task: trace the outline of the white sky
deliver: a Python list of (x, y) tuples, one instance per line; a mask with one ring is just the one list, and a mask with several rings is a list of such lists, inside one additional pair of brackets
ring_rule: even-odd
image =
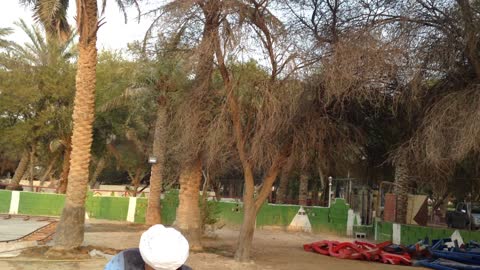
[[(141, 40), (151, 22), (151, 18), (142, 18), (140, 23), (136, 20), (137, 12), (135, 8), (131, 8), (127, 10), (128, 18), (128, 23), (124, 24), (124, 17), (116, 5), (113, 0), (108, 0), (106, 11), (104, 15), (106, 23), (101, 27), (98, 33), (98, 38), (97, 49), (119, 49), (126, 48), (127, 43), (136, 40)], [(19, 4), (19, 0), (1, 0), (0, 15), (0, 27), (9, 27), (14, 28), (15, 33), (6, 38), (21, 43), (27, 40), (27, 36), (12, 23), (22, 18), (29, 24), (33, 23), (31, 8), (25, 8)], [(68, 16), (69, 23), (73, 26), (75, 26), (74, 16), (76, 12), (75, 0), (70, 0)], [(101, 0), (99, 0), (99, 7), (101, 7)]]

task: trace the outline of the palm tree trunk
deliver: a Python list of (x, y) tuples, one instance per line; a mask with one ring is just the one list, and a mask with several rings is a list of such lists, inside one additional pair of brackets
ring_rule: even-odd
[(408, 194), (410, 181), (408, 168), (407, 164), (404, 160), (400, 160), (395, 166), (395, 186), (394, 191), (397, 196), (396, 211), (396, 221), (399, 223), (405, 224), (406, 222), (408, 202)]
[(103, 155), (98, 161), (95, 168), (94, 172), (91, 177), (89, 183), (91, 188), (93, 188), (98, 180), (98, 179), (100, 175), (106, 167), (107, 164), (106, 159)]
[(163, 181), (163, 176), (165, 156), (166, 142), (167, 132), (166, 134), (167, 115), (166, 96), (161, 96), (158, 101), (157, 116), (155, 125), (155, 129), (153, 145), (153, 155), (157, 158), (156, 163), (152, 165), (151, 169), (150, 184), (150, 191), (148, 199), (148, 203), (146, 217), (146, 225), (161, 224), (161, 196)]
[(67, 190), (68, 182), (68, 177), (70, 169), (70, 159), (72, 150), (71, 146), (69, 142), (67, 142), (67, 145), (64, 151), (63, 163), (62, 168), (62, 172), (60, 178), (59, 184), (58, 184), (56, 192), (60, 194), (65, 194)]
[(319, 204), (324, 206), (327, 205), (328, 197), (327, 195), (329, 191), (328, 190), (328, 183), (327, 178), (325, 174), (326, 169), (324, 167), (324, 163), (319, 163), (322, 161), (319, 161), (317, 168), (320, 180), (321, 187), (318, 189), (322, 191), (321, 197), (319, 199)]
[(78, 46), (79, 54), (76, 78), (76, 89), (74, 105), (73, 118), (72, 150), (70, 162), (70, 169), (68, 177), (68, 183), (64, 208), (55, 233), (55, 248), (64, 249), (71, 249), (81, 245), (84, 238), (85, 202), (89, 176), (89, 165), (91, 156), (92, 132), (92, 128), (94, 117), (97, 54), (96, 43), (96, 34), (98, 29), (97, 8), (97, 0), (77, 0), (77, 28), (79, 32), (79, 42)]
[(7, 189), (12, 190), (14, 190), (18, 188), (19, 184), (25, 173), (27, 169), (29, 161), (29, 153), (28, 151), (24, 151), (20, 160), (19, 164), (16, 169), (13, 177)]
[[(8, 162), (7, 159), (1, 159), (0, 168), (0, 175), (1, 177), (4, 173), (6, 169), (7, 163)], [(1, 152), (0, 155), (2, 154)]]
[(35, 148), (36, 147), (32, 146), (32, 149), (30, 153), (29, 172), (29, 188), (32, 192), (35, 190), (33, 186), (34, 182), (34, 176), (35, 158)]
[(282, 171), (280, 179), (279, 187), (277, 191), (276, 203), (279, 204), (283, 204), (286, 202), (288, 190), (289, 179), (290, 173), (292, 169), (294, 160), (293, 158), (290, 158), (287, 163), (285, 167), (282, 170)]
[(176, 217), (175, 225), (185, 236), (189, 241), (191, 249), (196, 250), (201, 249), (201, 244), (200, 240), (201, 234), (201, 221), (199, 203), (199, 195), (202, 176), (202, 164), (199, 157), (195, 162), (185, 167), (182, 171), (179, 178), (180, 185), (179, 200), (179, 204)]
[(43, 186), (45, 182), (50, 176), (52, 172), (53, 168), (54, 168), (59, 156), (58, 154), (54, 154), (56, 155), (51, 159), (49, 164), (47, 167), (47, 168), (40, 179), (40, 186)]
[(307, 205), (308, 189), (308, 181), (309, 179), (307, 175), (303, 173), (302, 173), (300, 177), (299, 194), (299, 205), (305, 206)]

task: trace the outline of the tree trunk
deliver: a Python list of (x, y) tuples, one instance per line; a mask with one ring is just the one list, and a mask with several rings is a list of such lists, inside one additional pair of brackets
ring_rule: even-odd
[(288, 190), (289, 179), (290, 173), (292, 169), (294, 160), (293, 158), (290, 158), (287, 163), (285, 167), (283, 168), (281, 173), (279, 186), (277, 190), (276, 203), (279, 204), (283, 204), (286, 202)]
[[(235, 260), (243, 262), (249, 261), (255, 227), (256, 216), (267, 198), (276, 179), (281, 167), (285, 162), (288, 157), (289, 148), (287, 147), (279, 153), (273, 162), (262, 182), (262, 186), (256, 197), (254, 197), (255, 190), (253, 172), (252, 174), (251, 166), (248, 160), (243, 160), (244, 164), (245, 191), (243, 196), (244, 218), (240, 231), (237, 249), (235, 255)], [(241, 157), (245, 157), (242, 153)]]
[(257, 212), (255, 211), (255, 207), (253, 203), (244, 203), (244, 207), (243, 205), (244, 211), (243, 220), (240, 231), (238, 240), (238, 244), (235, 255), (235, 260), (242, 262), (246, 262), (250, 260), (250, 256), (253, 239), (255, 229)]
[(287, 194), (288, 190), (289, 178), (289, 173), (284, 169), (282, 172), (280, 179), (279, 188), (278, 186), (277, 192), (276, 203), (279, 204), (284, 204), (286, 201)]
[(60, 178), (59, 184), (58, 184), (56, 192), (60, 194), (65, 194), (67, 190), (68, 183), (68, 179), (70, 168), (70, 161), (72, 149), (70, 142), (67, 142), (66, 149), (65, 147), (64, 154), (62, 168), (62, 172)]
[(89, 181), (90, 187), (93, 188), (98, 180), (98, 178), (103, 171), (106, 167), (107, 163), (105, 158), (103, 155), (98, 161), (93, 174)]
[(152, 165), (151, 169), (150, 184), (150, 192), (148, 198), (148, 204), (146, 216), (146, 225), (161, 224), (161, 197), (163, 181), (164, 164), (165, 160), (166, 141), (167, 135), (166, 131), (167, 117), (166, 96), (161, 96), (158, 101), (157, 116), (155, 124), (153, 147), (153, 155), (157, 158), (156, 163)]
[(176, 217), (175, 225), (185, 236), (188, 240), (192, 250), (198, 250), (202, 249), (200, 240), (201, 234), (201, 220), (199, 204), (199, 198), (200, 186), (202, 178), (202, 164), (200, 159), (198, 158), (195, 162), (183, 168), (179, 178), (180, 185), (179, 200), (179, 204)]
[(83, 243), (84, 235), (85, 203), (89, 177), (89, 167), (91, 155), (92, 133), (92, 128), (94, 117), (95, 107), (96, 67), (97, 60), (96, 39), (96, 34), (98, 29), (97, 10), (97, 0), (77, 0), (77, 27), (79, 34), (79, 41), (78, 45), (79, 55), (77, 64), (76, 85), (76, 90), (74, 103), (73, 118), (72, 151), (71, 156), (67, 190), (64, 208), (55, 233), (55, 248), (60, 249), (71, 249), (79, 246)]
[[(3, 159), (0, 161), (2, 161), (0, 165), (0, 175), (1, 177), (4, 173), (6, 169), (7, 163), (8, 162), (7, 159)], [(1, 156), (1, 152), (0, 154)]]
[(9, 190), (14, 190), (18, 188), (19, 184), (25, 173), (27, 169), (29, 161), (29, 153), (28, 151), (24, 151), (21, 158), (13, 177), (8, 187), (6, 188)]
[(327, 165), (326, 165), (324, 160), (319, 160), (318, 163), (317, 168), (320, 180), (321, 187), (318, 189), (322, 191), (321, 197), (319, 198), (320, 204), (325, 207), (328, 203), (328, 180), (325, 174)]
[(319, 188), (319, 183), (318, 179), (314, 179), (313, 184), (312, 190), (311, 205), (318, 205), (318, 198)]
[(300, 177), (299, 192), (299, 205), (305, 206), (307, 205), (308, 193), (308, 181), (309, 179), (307, 175), (303, 173), (302, 173)]
[(133, 197), (137, 197), (139, 188), (141, 183), (141, 181), (145, 175), (144, 171), (143, 173), (142, 171), (142, 167), (138, 166), (140, 167), (137, 167), (134, 173), (128, 173), (131, 180), (131, 184), (130, 185), (134, 188), (130, 190), (129, 194)]
[(253, 173), (254, 169), (248, 156), (246, 138), (244, 128), (242, 124), (239, 105), (233, 94), (233, 85), (231, 81), (229, 72), (225, 65), (224, 58), (221, 48), (217, 32), (214, 37), (214, 42), (215, 50), (220, 72), (222, 76), (227, 95), (227, 103), (229, 107), (233, 129), (233, 133), (236, 147), (243, 169), (245, 184), (243, 200), (244, 212), (244, 218), (239, 235), (238, 246), (235, 255), (235, 260), (240, 261), (248, 261), (250, 258), (250, 254), (255, 226), (255, 222), (256, 216), (261, 207), (271, 192), (271, 189), (275, 181), (280, 169), (285, 163), (290, 154), (291, 144), (284, 145), (283, 149), (279, 152), (270, 167), (262, 182), (262, 187), (257, 197), (254, 197), (255, 189), (255, 185)]
[(35, 158), (35, 148), (36, 147), (32, 146), (32, 149), (30, 153), (29, 172), (29, 186), (30, 191), (34, 192), (35, 190), (33, 186), (34, 184), (34, 176)]
[(43, 186), (46, 180), (49, 178), (56, 163), (58, 158), (58, 154), (55, 154), (55, 155), (51, 160), (45, 171), (40, 179), (40, 186)]
[(406, 222), (408, 202), (408, 194), (410, 181), (408, 168), (407, 164), (404, 160), (400, 160), (395, 167), (395, 186), (394, 191), (397, 196), (397, 203), (396, 207), (397, 209), (396, 220), (398, 223), (405, 224)]

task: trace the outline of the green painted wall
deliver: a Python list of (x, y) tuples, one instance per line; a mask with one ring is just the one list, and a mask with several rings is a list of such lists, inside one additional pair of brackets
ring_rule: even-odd
[(35, 215), (56, 216), (60, 216), (63, 209), (65, 199), (64, 195), (52, 194), (48, 194), (25, 192), (20, 192), (20, 202), (18, 212), (20, 214)]
[(147, 204), (148, 206), (148, 199), (144, 198), (137, 198), (134, 222), (137, 223), (145, 223)]
[[(401, 225), (401, 244), (406, 245), (413, 244), (428, 237), (430, 240), (434, 239), (447, 238), (451, 236), (456, 229), (443, 228), (429, 227), (418, 226), (412, 225)], [(392, 223), (384, 222), (377, 222), (377, 237), (379, 242), (392, 240)], [(471, 240), (480, 241), (480, 231), (473, 231), (459, 230), (459, 231), (465, 243)]]
[(9, 211), (11, 199), (11, 191), (0, 190), (0, 213), (8, 213)]
[(219, 210), (219, 218), (220, 222), (230, 225), (241, 225), (243, 220), (243, 204), (241, 203), (227, 202), (218, 202), (217, 206)]
[(366, 226), (368, 225), (354, 225), (353, 228), (353, 232), (355, 237), (355, 233), (365, 233), (367, 238), (374, 238), (374, 234), (375, 228), (373, 225)]
[(312, 231), (317, 232), (328, 232), (332, 229), (331, 228), (329, 217), (329, 208), (319, 207), (305, 207), (306, 214), (308, 215), (312, 227)]
[[(426, 227), (411, 225), (401, 225), (401, 244), (407, 245), (415, 243), (427, 237), (431, 240), (434, 239), (447, 238), (451, 236), (456, 229), (440, 228), (430, 227)], [(480, 241), (480, 231), (475, 231), (459, 230), (459, 231), (465, 243), (471, 240)]]
[(348, 213), (349, 207), (343, 199), (336, 199), (334, 203), (331, 205), (329, 213), (329, 220), (332, 233), (333, 232), (341, 235), (346, 234), (346, 232)]
[(472, 240), (477, 241), (475, 242), (480, 242), (480, 231), (461, 231), (460, 234), (461, 234), (464, 241), (464, 242), (468, 242)]
[(282, 205), (264, 204), (260, 210), (257, 216), (256, 223), (257, 227), (270, 226), (288, 226), (295, 216), (300, 208), (299, 206), (288, 205), (286, 206)]
[(179, 204), (178, 194), (178, 190), (174, 190), (165, 194), (164, 198), (162, 201), (162, 213), (161, 211), (162, 219), (162, 223), (168, 225), (169, 225), (173, 224), (176, 218), (176, 210)]
[[(337, 199), (332, 205), (331, 209), (320, 207), (305, 207), (305, 209), (315, 232), (326, 231), (332, 232), (344, 235), (346, 231), (346, 223), (348, 207), (344, 200)], [(129, 198), (121, 197), (96, 197), (90, 192), (87, 196), (86, 210), (90, 218), (125, 221), (128, 213)], [(23, 214), (59, 216), (63, 208), (65, 195), (39, 193), (21, 192), (19, 212)], [(272, 226), (288, 226), (298, 211), (300, 207), (295, 205), (280, 205), (264, 204), (260, 210), (256, 220), (257, 227)], [(215, 208), (220, 220), (226, 224), (231, 225), (241, 225), (243, 220), (243, 208), (242, 203), (228, 202), (215, 202)], [(167, 225), (173, 224), (176, 214), (176, 209), (178, 206), (178, 191), (173, 191), (166, 194), (162, 202), (162, 222)], [(145, 198), (138, 198), (135, 211), (135, 223), (144, 223), (148, 200)], [(11, 197), (11, 192), (7, 191), (0, 191), (0, 212), (8, 213)]]
[(377, 241), (379, 242), (390, 241), (392, 240), (393, 228), (393, 224), (388, 222), (378, 222), (376, 223), (377, 227)]
[(115, 220), (126, 220), (128, 211), (129, 198), (123, 197), (88, 197), (86, 204), (86, 210), (90, 218), (102, 219)]
[[(172, 225), (175, 220), (176, 214), (176, 209), (178, 205), (178, 191), (173, 191), (166, 193), (164, 198), (161, 203), (162, 208), (161, 211), (162, 223), (166, 225)], [(135, 213), (135, 223), (145, 223), (146, 210), (148, 205), (148, 198), (137, 198)], [(127, 211), (128, 209), (128, 203), (127, 205)]]

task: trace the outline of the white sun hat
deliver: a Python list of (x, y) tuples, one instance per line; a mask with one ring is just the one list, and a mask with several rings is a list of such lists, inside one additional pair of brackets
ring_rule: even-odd
[(158, 224), (151, 227), (143, 233), (140, 240), (139, 249), (144, 262), (156, 270), (175, 270), (183, 265), (189, 256), (189, 244), (185, 237), (180, 232), (173, 228), (167, 228), (160, 224)]

